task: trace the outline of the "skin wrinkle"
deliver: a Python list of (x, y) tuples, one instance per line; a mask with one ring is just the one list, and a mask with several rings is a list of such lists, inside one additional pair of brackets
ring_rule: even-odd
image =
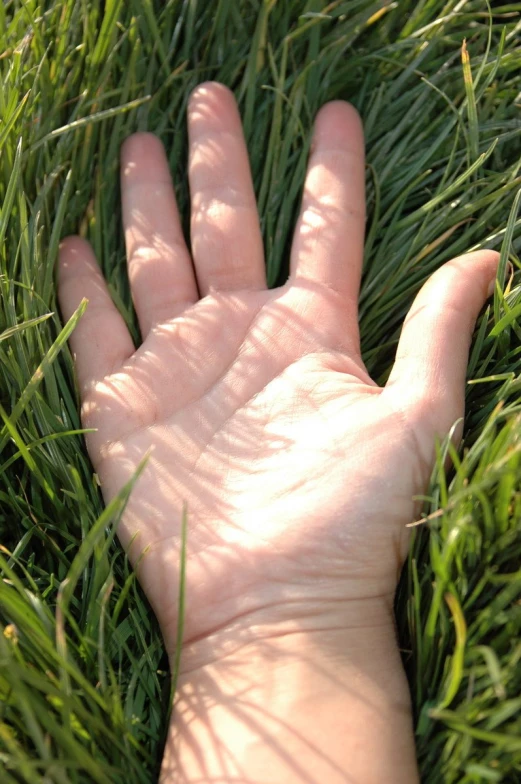
[[(244, 647), (250, 646), (254, 643), (289, 637), (302, 634), (304, 629), (302, 627), (291, 629), (281, 629), (279, 625), (267, 628), (263, 635), (258, 631), (258, 627), (248, 623), (249, 637), (237, 642), (237, 646), (229, 650), (226, 655), (235, 655)], [(205, 657), (201, 665), (196, 663), (189, 667), (185, 661), (180, 670), (180, 675), (185, 676), (191, 674), (200, 669), (209, 665), (224, 662), (227, 657), (216, 653), (213, 659)], [(213, 639), (226, 630), (219, 626), (209, 630), (205, 636), (193, 637), (183, 640), (187, 649), (203, 641), (209, 642), (209, 650)], [(342, 624), (335, 625), (328, 624), (305, 629), (306, 633), (321, 634), (334, 631), (341, 631), (345, 628)], [(350, 628), (359, 631), (374, 631), (385, 626), (379, 627), (360, 619), (359, 624)], [(381, 599), (387, 605), (390, 613), (392, 608), (392, 597), (385, 595), (367, 598), (363, 601), (372, 603)], [(230, 625), (230, 630), (235, 630), (237, 624), (243, 619), (249, 620), (252, 616), (251, 612), (244, 612), (236, 617)], [(256, 614), (272, 608), (280, 609), (278, 604), (272, 603), (256, 610)], [(301, 599), (289, 600), (288, 604), (303, 604)], [(328, 602), (332, 601), (343, 602), (342, 598), (334, 599), (328, 598)], [(169, 653), (174, 656), (175, 649)]]
[[(190, 405), (211, 394), (226, 378), (229, 372), (236, 363), (240, 361), (241, 357), (245, 351), (245, 346), (246, 338), (244, 338), (238, 349), (236, 358), (234, 358), (217, 379), (212, 383), (211, 387), (204, 391), (194, 399), (186, 401), (186, 405)], [(157, 409), (154, 409), (155, 417), (148, 422), (144, 422), (138, 429), (139, 430), (150, 427), (158, 420), (159, 416)], [(256, 320), (263, 315), (261, 307), (258, 312), (253, 314), (251, 322), (247, 330), (252, 331), (255, 325)], [(123, 434), (125, 439), (135, 435), (135, 431), (128, 431)], [(244, 406), (254, 401), (256, 395), (252, 395), (252, 397), (243, 404)], [(226, 419), (220, 426), (215, 435), (223, 428), (226, 423)], [(283, 367), (278, 376), (285, 371), (287, 367)]]

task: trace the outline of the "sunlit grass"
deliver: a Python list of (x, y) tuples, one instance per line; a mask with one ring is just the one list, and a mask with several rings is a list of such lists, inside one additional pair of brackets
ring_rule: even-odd
[(419, 0), (325, 2), (153, 0), (6, 0), (0, 6), (0, 568), (0, 761), (2, 783), (151, 782), (157, 770), (170, 702), (170, 677), (157, 625), (112, 534), (125, 497), (106, 510), (84, 448), (72, 362), (66, 342), (75, 321), (63, 325), (55, 300), (54, 271), (60, 237), (79, 230), (89, 237), (135, 339), (139, 339), (126, 276), (118, 191), (118, 149), (129, 132), (147, 129), (160, 134), (169, 150), (181, 212), (188, 226), (185, 109), (189, 92), (200, 80), (219, 79), (235, 90), (244, 120), (262, 223), (270, 284), (284, 278), (289, 242), (299, 205), (313, 118), (320, 105), (331, 98), (351, 99), (363, 116), (367, 141), (368, 227), (360, 313), (364, 357), (374, 379), (383, 384), (391, 366), (401, 323), (416, 291), (435, 268), (456, 254), (479, 247), (502, 249), (501, 273), (494, 299), (480, 318), (470, 359), (466, 437), (451, 475), (445, 476), (443, 444), (397, 600), (397, 615), (414, 704), (419, 758), (424, 782), (521, 782), (521, 405), (521, 292), (518, 260), (521, 124), (519, 119), (521, 56), (521, 3), (493, 3), (493, 16), (481, 0)]

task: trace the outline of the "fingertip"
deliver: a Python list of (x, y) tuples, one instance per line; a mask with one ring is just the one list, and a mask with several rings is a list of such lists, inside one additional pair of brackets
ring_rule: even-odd
[(238, 135), (242, 135), (242, 131), (239, 112), (234, 93), (226, 86), (218, 82), (208, 82), (200, 83), (191, 93), (188, 104), (188, 124), (190, 136), (192, 140), (202, 135), (218, 132), (231, 132)]
[(60, 241), (59, 248), (60, 253), (64, 254), (77, 252), (77, 251), (82, 249), (86, 246), (90, 247), (88, 242), (78, 235), (68, 235)]
[(127, 137), (123, 142), (121, 146), (121, 153), (126, 155), (142, 148), (143, 147), (155, 147), (163, 149), (163, 146), (161, 141), (157, 135), (151, 132), (145, 131), (134, 133)]
[(139, 132), (131, 135), (122, 143), (120, 152), (121, 166), (121, 176), (123, 181), (131, 183), (135, 179), (160, 179), (164, 176), (165, 170), (168, 166), (165, 148), (159, 137), (149, 132)]
[(235, 102), (235, 97), (232, 90), (222, 83), (216, 81), (208, 80), (197, 85), (190, 94), (188, 102), (189, 107), (201, 100), (207, 101), (210, 100), (227, 100)]
[(478, 285), (483, 300), (491, 296), (494, 291), (500, 258), (500, 253), (494, 250), (488, 249), (482, 249), (464, 254), (451, 260), (441, 267), (432, 277), (444, 275), (444, 270), (458, 279), (461, 275), (468, 275), (472, 277), (472, 282)]
[[(487, 299), (493, 295), (495, 290), (498, 271), (501, 256), (499, 252), (487, 249), (486, 250), (478, 251), (479, 255), (479, 259), (478, 263), (482, 264), (484, 268), (484, 276), (488, 283), (486, 289), (486, 297)], [(499, 281), (500, 285), (503, 286), (504, 281)]]
[(61, 240), (59, 245), (58, 262), (58, 284), (63, 283), (63, 281), (77, 272), (79, 264), (97, 265), (92, 247), (88, 241), (77, 235), (70, 235)]
[(347, 137), (357, 146), (364, 147), (364, 138), (363, 121), (358, 111), (351, 103), (341, 100), (335, 100), (324, 104), (316, 115), (314, 131), (314, 142), (326, 140), (329, 146), (339, 147), (345, 146)]
[(478, 265), (492, 269), (496, 269), (499, 263), (500, 257), (500, 253), (491, 249), (479, 249), (481, 250), (471, 251), (466, 253), (453, 259), (452, 262), (456, 262), (461, 261), (465, 263)]

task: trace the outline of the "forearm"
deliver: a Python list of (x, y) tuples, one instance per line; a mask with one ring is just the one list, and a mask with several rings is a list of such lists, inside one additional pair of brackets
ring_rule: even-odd
[(335, 631), (305, 632), (292, 633), (245, 645), (226, 657), (181, 677), (163, 764), (162, 784), (228, 783), (255, 784), (313, 784), (349, 782), (355, 784), (410, 784), (418, 782), (408, 690), (392, 627), (355, 632)]

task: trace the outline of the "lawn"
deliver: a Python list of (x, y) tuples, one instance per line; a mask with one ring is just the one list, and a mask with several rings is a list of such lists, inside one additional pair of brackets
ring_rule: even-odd
[[(92, 241), (115, 298), (137, 341), (139, 336), (126, 277), (118, 188), (118, 148), (128, 133), (146, 129), (160, 134), (169, 152), (181, 213), (188, 228), (185, 109), (189, 92), (200, 80), (217, 79), (231, 87), (238, 98), (251, 157), (271, 284), (284, 279), (289, 242), (298, 210), (313, 117), (323, 102), (336, 97), (353, 101), (363, 117), (367, 141), (368, 225), (360, 314), (364, 359), (375, 381), (384, 383), (391, 367), (401, 323), (415, 293), (433, 270), (454, 255), (484, 246), (502, 251), (497, 291), (478, 321), (469, 365), (465, 438), (458, 454), (443, 443), (395, 603), (398, 626), (414, 704), (418, 755), (424, 782), (521, 782), (521, 303), (518, 205), (521, 182), (521, 4), (478, 0), (336, 0), (332, 2), (280, 0), (3, 0), (0, 10), (0, 761), (2, 784), (141, 783), (155, 781), (171, 700), (170, 677), (158, 628), (113, 533), (125, 496), (105, 510), (84, 445), (68, 338), (81, 312), (64, 325), (56, 303), (54, 271), (60, 237), (77, 230)], [(447, 450), (455, 467), (445, 470)]]

